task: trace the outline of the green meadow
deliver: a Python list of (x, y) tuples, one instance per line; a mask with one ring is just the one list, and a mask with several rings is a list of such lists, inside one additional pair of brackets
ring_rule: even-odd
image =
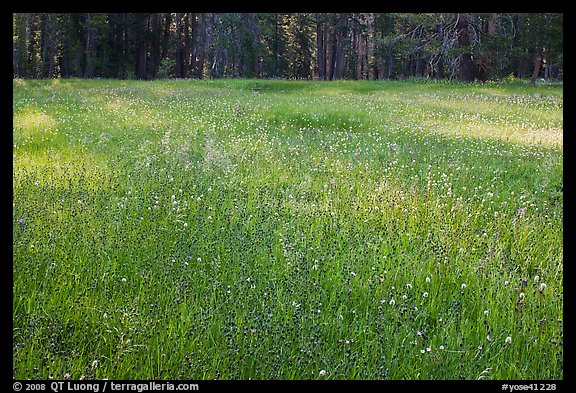
[(167, 80), (150, 81), (82, 80), (13, 80), (13, 301), (13, 378), (18, 379), (389, 379), (394, 380), (563, 379), (563, 87), (561, 83), (532, 86), (519, 80), (470, 85), (456, 82), (398, 81)]

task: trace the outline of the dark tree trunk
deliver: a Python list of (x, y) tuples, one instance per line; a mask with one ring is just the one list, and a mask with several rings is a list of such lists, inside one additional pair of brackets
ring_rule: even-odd
[(327, 67), (326, 71), (327, 75), (327, 79), (332, 80), (334, 72), (334, 65), (336, 56), (337, 44), (336, 34), (335, 23), (330, 27), (329, 42), (329, 50), (327, 49)]
[(356, 79), (365, 79), (365, 74), (367, 58), (366, 50), (367, 46), (366, 37), (359, 31), (355, 31), (355, 44), (356, 50), (354, 51), (357, 55), (356, 62), (356, 74), (355, 72)]
[(470, 50), (470, 39), (468, 33), (469, 24), (467, 15), (463, 13), (457, 14), (458, 21), (457, 25), (458, 35), (458, 45), (461, 50), (459, 68), (460, 80), (467, 81), (473, 81), (475, 78), (475, 72), (473, 64), (472, 57)]
[(190, 73), (190, 61), (191, 47), (190, 32), (189, 13), (185, 13), (183, 17), (184, 18), (183, 35), (183, 39), (182, 70), (182, 78), (188, 78)]
[(94, 35), (93, 28), (91, 25), (91, 14), (86, 12), (85, 16), (85, 20), (86, 26), (84, 31), (85, 33), (84, 54), (85, 52), (85, 65), (84, 78), (92, 78), (94, 75), (93, 62), (92, 53), (94, 42)]
[[(394, 73), (395, 63), (396, 65), (396, 59), (394, 55), (394, 47), (395, 41), (391, 41), (388, 46), (388, 52), (387, 50), (388, 59), (386, 73), (386, 79), (391, 79)], [(382, 79), (384, 78), (379, 78)]]
[(211, 54), (212, 56), (210, 60), (212, 63), (210, 69), (210, 76), (214, 78), (218, 78), (222, 76), (223, 69), (225, 68), (226, 59), (226, 55), (224, 51), (219, 43), (215, 42), (217, 38), (215, 37), (214, 28), (217, 25), (219, 18), (216, 13), (211, 13), (209, 21), (210, 26), (212, 26), (212, 30), (210, 36), (209, 35), (210, 43), (206, 46), (210, 47), (214, 44), (214, 48)]
[(442, 57), (440, 57), (434, 66), (434, 74), (437, 79), (443, 79), (445, 75), (444, 74), (444, 62)]
[(334, 66), (332, 79), (340, 79), (344, 76), (345, 62), (345, 47), (348, 29), (348, 13), (341, 13), (338, 19), (338, 21), (335, 27), (335, 43)]
[(532, 86), (534, 86), (539, 75), (542, 62), (542, 48), (540, 47), (536, 47), (534, 57), (534, 66), (530, 82)]
[[(488, 53), (482, 57), (481, 64), (481, 69), (480, 67), (478, 78), (483, 81), (486, 81), (491, 75), (493, 67), (492, 57), (493, 53)], [(489, 18), (485, 25), (484, 30), (488, 40), (493, 39), (497, 34), (497, 30), (498, 13), (492, 13)]]
[(197, 58), (198, 52), (197, 54), (198, 42), (198, 28), (197, 13), (190, 13), (191, 32), (190, 61), (190, 65), (191, 75), (196, 76), (197, 74)]
[(203, 77), (203, 73), (205, 58), (206, 39), (207, 25), (207, 21), (206, 14), (203, 12), (200, 16), (200, 22), (199, 20), (200, 28), (199, 40), (198, 59), (196, 65), (196, 75), (199, 79)]
[(175, 56), (176, 60), (175, 69), (176, 77), (181, 78), (183, 74), (183, 57), (182, 42), (183, 28), (182, 17), (182, 13), (176, 13), (175, 19), (176, 27), (176, 41)]
[(261, 56), (259, 47), (258, 47), (260, 39), (260, 32), (256, 23), (254, 26), (255, 29), (254, 34), (253, 49), (254, 47), (253, 62), (253, 73), (256, 78), (260, 77), (260, 70)]
[(324, 35), (324, 24), (321, 20), (321, 15), (318, 13), (316, 13), (316, 23), (317, 43), (317, 60), (318, 80), (326, 80), (326, 49)]
[(158, 72), (161, 59), (161, 35), (162, 31), (161, 20), (161, 14), (156, 13), (151, 16), (151, 25), (152, 37), (150, 45), (150, 65), (149, 70), (151, 79), (155, 79)]
[(50, 78), (54, 77), (56, 53), (56, 23), (54, 14), (44, 14), (41, 32), (42, 58), (42, 65), (41, 69), (43, 78)]
[(137, 22), (137, 27), (136, 36), (138, 45), (136, 53), (135, 69), (134, 73), (136, 78), (141, 79), (146, 79), (147, 59), (147, 52), (146, 31), (148, 24), (148, 17), (141, 17)]
[(36, 35), (37, 25), (36, 20), (37, 18), (35, 14), (31, 13), (27, 14), (28, 20), (28, 59), (27, 59), (29, 74), (32, 77), (37, 77), (37, 69), (36, 48), (37, 44), (36, 39)]
[[(528, 73), (529, 65), (527, 60), (529, 57), (528, 50), (524, 49), (520, 55), (515, 56), (516, 69), (515, 76), (518, 78), (523, 78)], [(525, 15), (520, 14), (513, 18), (514, 28), (516, 32), (516, 42), (520, 42), (524, 41), (525, 37), (524, 24)]]
[(164, 26), (164, 30), (162, 44), (161, 59), (165, 59), (168, 55), (168, 51), (170, 34), (170, 29), (172, 22), (172, 17), (171, 13), (166, 13), (165, 16)]
[(425, 60), (421, 58), (419, 58), (414, 61), (414, 76), (418, 77), (422, 77), (424, 76), (425, 68)]

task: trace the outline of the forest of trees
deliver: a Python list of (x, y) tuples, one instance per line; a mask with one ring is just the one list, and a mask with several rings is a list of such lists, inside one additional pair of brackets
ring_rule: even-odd
[(562, 79), (563, 70), (563, 14), (555, 13), (14, 13), (13, 18), (13, 75), (22, 78), (55, 78), (59, 77), (141, 79), (174, 78), (217, 78), (226, 77), (315, 79), (323, 80), (346, 79), (398, 79), (418, 77), (469, 81), (495, 79), (507, 77), (530, 78), (533, 83), (540, 78)]

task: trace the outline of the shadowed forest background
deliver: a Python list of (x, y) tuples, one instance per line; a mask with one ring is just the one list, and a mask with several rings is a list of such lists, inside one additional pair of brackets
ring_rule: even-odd
[(545, 13), (236, 13), (13, 13), (13, 75), (22, 78), (55, 78), (59, 77), (136, 79), (237, 77), (242, 78), (275, 78), (328, 80), (343, 79), (401, 79), (413, 77), (470, 81), (506, 78), (530, 78), (533, 85), (540, 78), (563, 79), (563, 14)]

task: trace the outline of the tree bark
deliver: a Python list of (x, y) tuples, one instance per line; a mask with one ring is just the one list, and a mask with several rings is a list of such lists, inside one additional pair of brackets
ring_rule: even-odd
[(190, 74), (190, 59), (191, 51), (190, 28), (190, 13), (185, 13), (183, 17), (184, 21), (183, 32), (183, 49), (182, 60), (183, 64), (182, 65), (182, 78), (188, 78)]
[(457, 24), (458, 38), (458, 45), (461, 50), (459, 68), (460, 80), (467, 81), (473, 81), (475, 78), (475, 73), (469, 46), (470, 46), (470, 41), (468, 33), (468, 28), (469, 24), (467, 15), (464, 13), (457, 14), (458, 20)]
[[(493, 68), (492, 56), (495, 54), (491, 51), (488, 51), (486, 55), (482, 56), (481, 64), (481, 68), (479, 72), (478, 78), (483, 81), (486, 81), (491, 75)], [(491, 40), (495, 38), (497, 34), (498, 13), (492, 13), (486, 24), (485, 31), (488, 40)]]
[[(386, 73), (386, 79), (390, 80), (392, 78), (396, 64), (396, 59), (394, 53), (394, 48), (396, 41), (397, 40), (391, 40), (388, 44), (388, 48), (387, 52), (388, 58)], [(384, 67), (382, 67), (382, 74), (384, 71)], [(382, 79), (384, 78), (379, 78)]]
[(333, 74), (332, 79), (340, 79), (344, 76), (345, 62), (345, 47), (348, 30), (348, 13), (341, 13), (338, 19), (337, 23), (335, 27), (335, 42), (334, 65)]
[(366, 65), (367, 68), (365, 72), (367, 79), (373, 79), (374, 77), (373, 66), (374, 68), (374, 41), (375, 39), (373, 23), (374, 25), (374, 14), (369, 13), (367, 19), (367, 34), (366, 49), (367, 53), (366, 60), (367, 64)]
[(196, 67), (197, 69), (198, 41), (198, 15), (195, 13), (191, 13), (190, 16), (191, 31), (190, 56), (190, 74), (196, 77), (197, 73)]
[(38, 77), (37, 70), (36, 45), (37, 47), (36, 36), (36, 31), (37, 27), (36, 18), (37, 20), (36, 14), (32, 13), (27, 14), (28, 30), (28, 35), (27, 39), (28, 45), (28, 57), (27, 59), (29, 74), (32, 77)]
[(84, 78), (92, 78), (94, 75), (93, 65), (92, 52), (94, 41), (94, 35), (93, 28), (91, 25), (91, 14), (86, 12), (85, 17), (85, 22), (86, 26), (84, 30), (85, 36), (84, 48), (85, 58), (85, 65)]
[(326, 58), (326, 79), (331, 80), (333, 79), (335, 57), (336, 57), (337, 38), (336, 37), (336, 15), (334, 14), (331, 19), (330, 23), (325, 23), (325, 31), (324, 38), (325, 36)]
[(161, 60), (167, 57), (168, 51), (169, 42), (170, 34), (170, 29), (172, 22), (172, 17), (171, 13), (167, 13), (165, 14), (164, 23), (164, 30), (162, 42), (161, 59)]
[(437, 80), (438, 79), (443, 79), (444, 77), (444, 61), (442, 57), (440, 57), (435, 64), (434, 69), (434, 74)]
[(182, 17), (182, 13), (176, 13), (175, 17), (176, 29), (176, 40), (175, 57), (176, 61), (175, 68), (176, 77), (181, 78), (183, 74), (183, 59), (182, 40), (183, 28)]
[(216, 13), (211, 13), (209, 21), (211, 28), (211, 32), (209, 36), (210, 43), (206, 46), (213, 47), (211, 52), (211, 56), (212, 56), (210, 60), (212, 63), (210, 70), (210, 76), (214, 78), (218, 78), (222, 76), (223, 69), (225, 68), (225, 60), (226, 55), (220, 44), (221, 43), (216, 42), (217, 40), (215, 29), (215, 27), (219, 21), (219, 17)]
[(151, 79), (155, 79), (158, 72), (161, 59), (161, 46), (162, 22), (160, 13), (154, 13), (151, 18), (151, 25), (152, 37), (150, 45), (150, 75)]
[(42, 19), (41, 38), (42, 53), (41, 62), (41, 76), (44, 78), (51, 78), (54, 76), (56, 52), (55, 38), (56, 32), (56, 23), (54, 14), (47, 13), (43, 15)]
[(534, 61), (534, 66), (531, 78), (530, 85), (534, 86), (539, 75), (542, 62), (542, 47), (539, 46), (535, 48)]
[(357, 28), (354, 32), (354, 43), (355, 49), (353, 52), (357, 53), (356, 60), (356, 68), (355, 73), (356, 79), (364, 79), (365, 62), (366, 54), (366, 46), (365, 37), (363, 33)]
[(200, 25), (198, 52), (198, 59), (196, 65), (196, 76), (199, 78), (203, 78), (203, 73), (205, 58), (205, 51), (207, 44), (206, 40), (207, 28), (207, 21), (206, 14), (202, 13), (200, 16), (199, 26)]
[(134, 74), (137, 79), (146, 79), (147, 61), (147, 44), (145, 36), (146, 30), (148, 25), (148, 21), (149, 17), (141, 17), (136, 21), (137, 25), (137, 29), (136, 34), (138, 45), (136, 55), (135, 67)]
[(317, 60), (318, 80), (326, 80), (326, 49), (324, 35), (324, 24), (321, 17), (320, 13), (315, 13), (316, 23), (316, 40), (317, 56)]

